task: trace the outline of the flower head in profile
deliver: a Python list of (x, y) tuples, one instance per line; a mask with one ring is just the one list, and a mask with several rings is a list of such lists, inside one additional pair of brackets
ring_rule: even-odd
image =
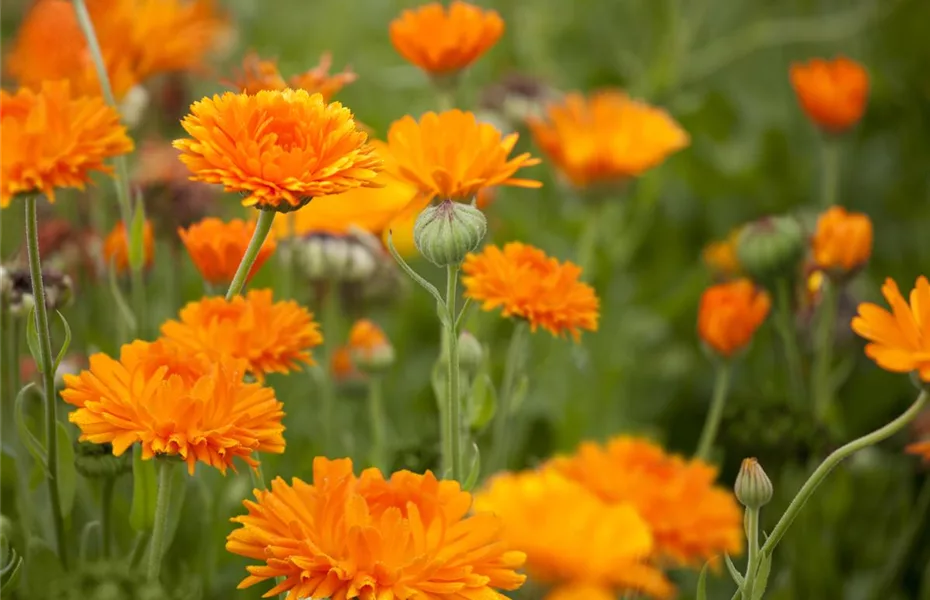
[(858, 308), (858, 314), (852, 321), (852, 330), (870, 342), (865, 348), (865, 353), (882, 368), (889, 371), (903, 373), (913, 372), (924, 382), (930, 382), (930, 284), (926, 276), (920, 276), (910, 294), (910, 305), (905, 299), (894, 281), (888, 278), (881, 290), (891, 308), (891, 312), (872, 303), (861, 303)]
[(240, 92), (253, 95), (262, 90), (283, 90), (287, 88), (302, 89), (310, 93), (320, 93), (326, 103), (346, 85), (356, 81), (357, 75), (347, 68), (340, 73), (329, 74), (332, 64), (331, 54), (325, 52), (317, 66), (303, 73), (297, 74), (286, 80), (279, 71), (275, 61), (262, 59), (254, 52), (250, 52), (244, 58), (242, 68), (231, 85)]
[(872, 248), (873, 232), (872, 223), (868, 216), (862, 213), (852, 213), (839, 206), (835, 206), (820, 215), (812, 241), (813, 259), (818, 268), (841, 274), (846, 274), (864, 265), (869, 259)]
[(143, 460), (159, 455), (180, 456), (192, 474), (198, 461), (225, 471), (234, 466), (236, 456), (252, 467), (257, 465), (254, 452), (284, 452), (282, 404), (276, 400), (273, 390), (254, 383), (244, 383), (245, 362), (226, 357), (213, 361), (160, 342), (152, 343), (137, 341), (122, 347), (119, 361), (101, 353), (90, 356), (90, 368), (77, 375), (64, 375), (65, 389), (61, 392), (62, 399), (78, 408), (69, 415), (69, 420), (82, 430), (81, 441), (112, 444), (114, 456), (122, 455), (132, 444), (141, 443)]
[(245, 296), (237, 296), (228, 301), (221, 297), (211, 297), (190, 303), (180, 311), (179, 319), (166, 321), (160, 329), (165, 339), (191, 353), (202, 353), (214, 359), (226, 355), (246, 361), (248, 372), (260, 380), (268, 373), (286, 373), (302, 364), (314, 364), (309, 349), (322, 343), (322, 337), (311, 313), (293, 301), (273, 301), (271, 289), (250, 290)]
[(223, 185), (227, 191), (239, 192), (244, 195), (243, 205), (285, 212), (301, 207), (314, 197), (340, 193), (355, 188), (375, 185), (373, 179), (381, 168), (381, 160), (367, 141), (367, 135), (358, 129), (350, 111), (338, 103), (326, 104), (320, 94), (308, 94), (305, 90), (287, 90), (280, 91), (260, 91), (254, 95), (227, 93), (195, 102), (181, 124), (191, 137), (177, 140), (173, 143), (181, 152), (180, 160), (191, 170), (193, 180)]
[(390, 24), (390, 39), (395, 48), (406, 60), (432, 75), (451, 75), (471, 65), (499, 40), (504, 30), (504, 22), (497, 12), (483, 9), (459, 0), (454, 0), (446, 9), (440, 2), (432, 2), (414, 10), (406, 10)]
[[(106, 265), (113, 265), (117, 273), (124, 273), (130, 268), (129, 259), (129, 241), (126, 231), (125, 224), (119, 220), (103, 241), (103, 257)], [(152, 265), (154, 258), (154, 234), (151, 222), (146, 219), (142, 231), (143, 265), (147, 268)]]
[(864, 67), (858, 63), (845, 57), (839, 57), (833, 60), (814, 59), (806, 63), (797, 63), (792, 65), (790, 71), (790, 79), (802, 108), (809, 118), (818, 126), (830, 133), (839, 133), (856, 124), (861, 118), (865, 109), (869, 88), (869, 77)]
[(517, 242), (510, 242), (502, 248), (491, 245), (485, 247), (482, 252), (468, 255), (462, 266), (466, 297), (481, 302), (483, 311), (501, 308), (503, 317), (516, 316), (527, 320), (533, 330), (541, 326), (557, 337), (569, 333), (577, 342), (582, 330), (597, 331), (599, 315), (599, 300), (592, 287), (578, 280), (582, 269), (570, 262), (561, 263), (537, 248)]
[(104, 162), (109, 158), (132, 151), (133, 143), (120, 123), (118, 113), (99, 98), (74, 97), (67, 82), (45, 82), (38, 93), (25, 88), (12, 95), (0, 89), (0, 127), (3, 133), (0, 143), (0, 207), (5, 208), (17, 194), (41, 193), (54, 203), (56, 188), (69, 187), (84, 189), (94, 171), (110, 173), (112, 169)]
[(467, 516), (472, 497), (454, 482), (437, 480), (429, 471), (424, 475), (400, 471), (386, 481), (377, 469), (366, 470), (359, 479), (353, 474), (350, 459), (332, 460), (317, 456), (313, 464), (313, 482), (274, 480), (270, 490), (255, 490), (255, 501), (244, 501), (248, 514), (232, 519), (241, 526), (227, 536), (227, 551), (261, 562), (248, 567), (249, 575), (239, 585), (240, 590), (278, 577), (280, 582), (265, 593), (267, 597), (286, 592), (289, 599), (368, 598), (381, 600), (474, 598), (503, 599), (497, 589), (512, 590), (521, 587), (525, 577), (514, 572), (525, 562), (523, 553), (510, 550), (501, 537), (502, 523), (496, 516), (484, 512)]
[(394, 359), (394, 353), (392, 345), (382, 329), (372, 321), (367, 319), (360, 319), (354, 323), (350, 331), (348, 341), (348, 349), (352, 363), (366, 370), (379, 369), (390, 365)]
[(677, 122), (663, 110), (632, 99), (622, 92), (615, 90), (602, 90), (587, 98), (577, 93), (568, 94), (560, 103), (552, 104), (547, 108), (545, 118), (531, 117), (528, 124), (536, 143), (559, 170), (576, 187), (585, 187), (596, 184), (611, 183), (638, 176), (663, 162), (667, 157), (689, 145), (690, 138)]
[[(192, 225), (188, 229), (178, 228), (178, 234), (191, 258), (204, 280), (212, 284), (227, 284), (232, 281), (252, 237), (256, 223), (236, 219), (226, 222), (213, 217), (208, 217)], [(269, 236), (265, 241), (259, 251), (248, 275), (248, 280), (255, 274), (276, 249), (276, 242)]]
[(759, 288), (750, 280), (744, 278), (712, 286), (705, 290), (702, 295), (698, 312), (698, 322), (697, 327), (699, 336), (709, 347), (722, 356), (729, 357), (749, 344), (755, 332), (764, 321), (769, 313), (771, 301), (767, 293)]

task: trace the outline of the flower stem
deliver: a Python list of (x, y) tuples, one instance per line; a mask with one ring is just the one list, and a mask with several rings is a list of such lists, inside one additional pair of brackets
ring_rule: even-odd
[(101, 552), (102, 556), (105, 560), (109, 558), (111, 553), (112, 523), (111, 515), (112, 511), (113, 495), (116, 482), (116, 476), (108, 476), (103, 481), (101, 505), (101, 529), (102, 547)]
[(256, 461), (257, 463), (255, 467), (249, 469), (250, 477), (253, 487), (262, 490), (266, 490), (267, 486), (263, 472), (261, 461)]
[(144, 554), (147, 543), (151, 535), (149, 531), (140, 531), (137, 534), (129, 555), (129, 570), (134, 571), (141, 561)]
[(35, 317), (39, 341), (43, 389), (45, 400), (45, 424), (48, 470), (48, 487), (52, 508), (52, 519), (56, 546), (59, 558), (64, 568), (68, 568), (67, 546), (64, 539), (64, 526), (58, 482), (57, 413), (57, 397), (55, 387), (55, 370), (51, 345), (51, 340), (40, 258), (39, 253), (36, 196), (30, 195), (25, 198), (25, 213), (27, 248), (33, 294), (35, 301)]
[(840, 168), (840, 148), (838, 142), (834, 139), (825, 135), (822, 139), (821, 145), (822, 163), (821, 201), (824, 208), (828, 208), (836, 204), (839, 184)]
[(152, 536), (150, 542), (147, 569), (147, 580), (154, 582), (158, 581), (167, 538), (169, 504), (172, 496), (172, 472), (175, 465), (168, 459), (159, 460), (158, 487)]
[(793, 401), (795, 405), (801, 405), (804, 401), (805, 392), (802, 377), (802, 363), (796, 330), (793, 321), (791, 301), (790, 282), (783, 278), (776, 281), (776, 303), (777, 303), (775, 324), (782, 341), (786, 355), (787, 367), (794, 397)]
[(508, 467), (509, 443), (513, 433), (507, 430), (513, 408), (513, 399), (519, 374), (523, 371), (525, 364), (529, 330), (528, 322), (521, 320), (515, 325), (508, 348), (502, 384), (493, 426), (493, 448), (490, 459), (489, 472), (503, 470)]
[(261, 209), (252, 237), (226, 294), (226, 299), (230, 300), (242, 292), (258, 254), (268, 235), (277, 212)]
[(373, 375), (369, 378), (368, 387), (368, 398), (369, 420), (371, 432), (371, 447), (370, 464), (383, 472), (388, 468), (385, 446), (386, 432), (386, 418), (384, 413), (382, 391), (382, 381), (380, 375)]
[(0, 356), (0, 401), (2, 405), (2, 418), (0, 422), (2, 429), (2, 439), (11, 441), (15, 439), (13, 416), (15, 407), (14, 402), (20, 387), (19, 377), (20, 371), (20, 343), (21, 345), (19, 318), (13, 315), (9, 307), (0, 299), (0, 331), (4, 331), (2, 352)]
[(442, 437), (443, 471), (451, 474), (452, 479), (461, 483), (465, 478), (462, 448), (462, 423), (459, 378), (458, 336), (456, 329), (456, 292), (458, 276), (458, 265), (448, 265), (447, 270), (447, 286), (445, 303), (446, 318), (443, 324), (446, 330), (445, 341), (447, 348), (446, 409), (443, 413)]
[(721, 361), (716, 368), (715, 380), (711, 404), (703, 428), (695, 455), (697, 459), (707, 461), (714, 444), (728, 393), (731, 376), (732, 367), (729, 361)]
[(321, 326), (323, 338), (322, 354), (320, 363), (313, 367), (316, 377), (320, 393), (321, 407), (321, 417), (323, 424), (323, 451), (328, 456), (332, 456), (335, 451), (334, 444), (336, 391), (331, 368), (332, 355), (336, 344), (339, 319), (338, 291), (335, 282), (327, 282), (320, 293), (321, 311)]
[(829, 419), (834, 390), (831, 374), (832, 353), (835, 335), (835, 326), (838, 298), (832, 282), (828, 280), (823, 285), (816, 330), (815, 347), (812, 370), (812, 388), (815, 416), (818, 422), (822, 423)]
[(758, 570), (760, 557), (759, 552), (759, 520), (760, 508), (746, 508), (745, 515), (745, 527), (748, 545), (747, 552), (748, 557), (747, 566), (742, 593), (743, 600), (752, 600), (754, 591), (756, 574)]

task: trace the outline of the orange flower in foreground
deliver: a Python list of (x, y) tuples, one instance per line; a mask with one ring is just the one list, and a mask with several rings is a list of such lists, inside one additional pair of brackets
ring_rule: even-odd
[[(204, 280), (213, 284), (227, 284), (232, 281), (252, 237), (256, 223), (235, 219), (225, 223), (218, 218), (208, 217), (186, 229), (179, 228), (178, 233), (190, 256)], [(262, 246), (248, 275), (249, 280), (271, 255), (276, 247), (276, 242), (269, 236)]]
[(925, 462), (930, 462), (930, 439), (910, 444), (905, 449), (907, 453), (922, 457)]
[(137, 341), (122, 347), (119, 361), (100, 353), (90, 357), (90, 368), (77, 375), (64, 375), (65, 388), (61, 393), (62, 399), (78, 408), (68, 418), (82, 430), (81, 441), (112, 444), (114, 456), (122, 455), (133, 443), (141, 443), (143, 460), (158, 455), (179, 455), (186, 463), (192, 475), (198, 460), (225, 472), (227, 468), (235, 469), (234, 460), (237, 456), (252, 467), (258, 465), (252, 453), (261, 451), (279, 453), (284, 451), (282, 404), (275, 399), (274, 390), (243, 381), (245, 363), (224, 356), (214, 363), (198, 356), (183, 353), (160, 342), (150, 343)]
[(367, 135), (357, 129), (351, 112), (338, 103), (326, 104), (320, 94), (309, 95), (304, 89), (303, 90), (261, 91), (253, 95), (228, 93), (197, 101), (191, 107), (191, 114), (182, 119), (182, 125), (193, 138), (176, 140), (173, 145), (182, 151), (180, 159), (194, 173), (191, 179), (224, 185), (226, 190), (243, 193), (243, 205), (274, 209), (285, 212), (301, 207), (314, 197), (339, 193), (355, 188), (375, 185), (372, 180), (381, 168), (381, 160), (367, 142)]
[(97, 171), (110, 173), (112, 168), (104, 163), (107, 158), (132, 151), (133, 143), (120, 123), (118, 113), (99, 98), (74, 98), (67, 82), (43, 83), (39, 93), (21, 88), (15, 95), (0, 90), (0, 201), (0, 208), (8, 206), (14, 196), (21, 193), (41, 193), (54, 203), (56, 187), (72, 187), (83, 189), (90, 180), (90, 172)]
[(731, 491), (714, 485), (718, 470), (700, 460), (687, 460), (677, 455), (666, 454), (662, 448), (644, 439), (621, 436), (613, 439), (603, 446), (593, 443), (583, 443), (574, 455), (553, 459), (549, 464), (561, 474), (581, 484), (608, 503), (632, 504), (650, 526), (655, 542), (655, 556), (657, 560), (671, 560), (680, 565), (696, 566), (725, 552), (732, 556), (741, 552), (743, 537), (742, 512)]
[(440, 2), (433, 2), (414, 10), (406, 10), (390, 24), (390, 39), (395, 48), (405, 59), (428, 73), (435, 75), (453, 74), (467, 67), (481, 56), (499, 40), (504, 30), (504, 23), (498, 13), (492, 10), (485, 10), (462, 1), (454, 0), (446, 10)]
[(510, 242), (501, 249), (492, 245), (486, 246), (481, 253), (468, 255), (462, 266), (466, 297), (482, 302), (482, 309), (489, 311), (501, 307), (503, 317), (517, 316), (527, 320), (534, 332), (540, 326), (559, 337), (569, 332), (576, 341), (580, 338), (581, 330), (597, 331), (599, 315), (599, 300), (593, 288), (579, 281), (581, 269), (571, 262), (561, 263), (538, 249), (518, 242)]
[(512, 590), (521, 587), (525, 577), (516, 573), (526, 557), (520, 552), (510, 551), (500, 538), (502, 525), (498, 518), (485, 512), (466, 517), (471, 499), (455, 482), (439, 481), (430, 473), (419, 475), (403, 471), (385, 481), (377, 469), (367, 469), (359, 479), (354, 476), (350, 459), (332, 460), (317, 456), (313, 465), (313, 484), (295, 478), (290, 485), (280, 478), (273, 480), (270, 491), (255, 490), (256, 501), (244, 501), (248, 514), (232, 519), (242, 526), (229, 534), (226, 547), (229, 552), (265, 563), (248, 567), (249, 575), (239, 585), (240, 590), (279, 576), (284, 580), (265, 593), (266, 598), (286, 591), (288, 600), (338, 598), (449, 600), (453, 598), (505, 600), (497, 589)]
[(869, 87), (869, 75), (861, 64), (844, 57), (839, 57), (831, 61), (820, 59), (814, 59), (805, 64), (799, 63), (792, 64), (790, 70), (790, 79), (802, 108), (809, 118), (816, 124), (828, 132), (838, 133), (850, 127), (859, 121), (864, 113)]
[(310, 93), (320, 93), (327, 102), (344, 86), (355, 81), (358, 76), (348, 68), (341, 72), (330, 75), (329, 71), (332, 64), (331, 54), (325, 52), (317, 66), (303, 73), (293, 76), (287, 82), (279, 71), (275, 61), (262, 59), (253, 51), (245, 56), (242, 69), (235, 81), (230, 83), (239, 91), (248, 94), (253, 94), (263, 90), (283, 90), (287, 88), (302, 89)]
[(663, 110), (632, 99), (622, 92), (614, 90), (606, 90), (595, 93), (588, 99), (577, 93), (568, 94), (560, 103), (551, 105), (546, 109), (546, 118), (530, 117), (528, 124), (536, 143), (561, 172), (576, 186), (583, 187), (593, 184), (617, 181), (636, 176), (660, 164), (670, 155), (688, 146), (690, 142), (688, 134)]
[[(129, 261), (129, 245), (124, 223), (120, 220), (105, 238), (103, 246), (103, 257), (106, 265), (113, 265), (117, 273), (125, 272), (130, 268)], [(147, 268), (152, 265), (154, 258), (154, 234), (151, 222), (147, 218), (143, 227), (143, 265)]]
[(261, 381), (268, 372), (286, 373), (302, 364), (314, 364), (309, 349), (322, 343), (322, 337), (311, 313), (293, 301), (273, 302), (271, 289), (250, 290), (246, 296), (237, 296), (228, 301), (221, 297), (206, 298), (189, 304), (180, 311), (179, 320), (169, 320), (162, 325), (161, 334), (170, 342), (192, 353), (204, 353), (212, 359), (225, 355), (247, 361), (248, 371)]
[(558, 587), (545, 596), (544, 600), (616, 600), (616, 594), (609, 588), (596, 584), (572, 582)]
[(930, 383), (930, 284), (926, 276), (920, 276), (910, 294), (910, 306), (902, 296), (896, 283), (888, 277), (881, 291), (891, 307), (891, 312), (872, 303), (861, 303), (858, 308), (858, 314), (852, 321), (852, 330), (870, 342), (865, 348), (865, 353), (883, 369), (894, 372), (916, 372), (922, 381)]
[(771, 302), (767, 293), (757, 288), (752, 281), (744, 278), (712, 286), (703, 292), (700, 303), (697, 328), (700, 338), (715, 351), (721, 355), (728, 357), (745, 347), (751, 340), (755, 332), (764, 321), (768, 314)]
[(835, 206), (820, 215), (812, 241), (813, 257), (818, 268), (829, 270), (848, 272), (864, 265), (868, 260), (872, 251), (873, 232), (872, 223), (868, 216), (862, 213), (850, 213), (840, 206)]

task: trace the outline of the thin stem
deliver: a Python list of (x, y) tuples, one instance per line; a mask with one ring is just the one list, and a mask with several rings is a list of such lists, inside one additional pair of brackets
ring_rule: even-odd
[(796, 329), (794, 325), (791, 299), (790, 282), (783, 277), (776, 282), (776, 328), (782, 340), (785, 352), (788, 371), (794, 397), (793, 401), (795, 405), (803, 404), (805, 394), (802, 376), (803, 371), (800, 351)]
[(258, 254), (267, 237), (277, 213), (275, 211), (261, 209), (259, 214), (253, 235), (227, 292), (226, 299), (230, 300), (242, 292)]
[(64, 568), (68, 568), (67, 546), (64, 539), (64, 525), (58, 481), (57, 414), (57, 397), (55, 389), (55, 372), (43, 279), (39, 253), (36, 196), (30, 195), (25, 198), (25, 213), (27, 248), (35, 307), (35, 317), (39, 341), (43, 389), (45, 400), (45, 426), (48, 468), (48, 487), (52, 508), (52, 517), (55, 542), (59, 558)]
[(383, 472), (388, 466), (385, 446), (386, 434), (386, 417), (384, 413), (382, 391), (382, 378), (378, 375), (373, 375), (369, 377), (368, 388), (368, 399), (369, 421), (371, 432), (371, 452), (370, 461), (372, 465)]
[(526, 355), (526, 346), (528, 341), (529, 329), (528, 321), (520, 321), (514, 327), (507, 353), (502, 384), (493, 426), (493, 447), (489, 467), (491, 473), (508, 468), (509, 450), (509, 445), (512, 434), (508, 429), (511, 413), (513, 409), (513, 398), (519, 374), (523, 371)]
[(320, 388), (321, 409), (321, 416), (323, 423), (323, 445), (324, 453), (331, 456), (335, 450), (333, 442), (336, 429), (334, 421), (335, 417), (336, 391), (331, 368), (333, 351), (336, 346), (337, 332), (339, 325), (339, 308), (337, 295), (338, 291), (334, 284), (331, 282), (326, 284), (322, 292), (321, 321), (323, 340), (321, 363), (315, 366), (318, 384)]
[(818, 422), (823, 423), (829, 418), (834, 393), (832, 377), (832, 354), (835, 336), (835, 328), (838, 297), (832, 281), (828, 280), (823, 284), (818, 318), (815, 334), (815, 345), (812, 370), (812, 388), (815, 416)]
[(443, 413), (443, 471), (451, 474), (452, 479), (463, 483), (465, 475), (463, 459), (461, 402), (459, 382), (458, 336), (455, 328), (458, 269), (458, 265), (448, 265), (447, 270), (447, 285), (445, 305), (446, 315), (444, 326), (446, 330), (445, 342), (447, 346), (447, 372), (446, 409)]
[(295, 282), (297, 278), (295, 272), (298, 262), (296, 258), (297, 247), (296, 230), (296, 211), (285, 214), (287, 229), (287, 251), (284, 255), (285, 269), (285, 275), (282, 279), (282, 296), (286, 298), (296, 298), (295, 287)]
[(721, 361), (716, 368), (715, 380), (711, 405), (704, 424), (695, 455), (695, 458), (707, 461), (711, 452), (717, 433), (728, 393), (732, 368), (730, 361)]
[(154, 582), (158, 581), (167, 538), (169, 505), (172, 497), (172, 473), (174, 465), (169, 459), (162, 459), (159, 466), (158, 485), (154, 522), (149, 548), (147, 571), (147, 580)]
[(748, 556), (747, 565), (742, 593), (743, 595), (743, 600), (752, 600), (756, 576), (758, 570), (760, 557), (759, 544), (759, 519), (760, 509), (747, 508), (745, 514), (745, 525), (748, 544), (747, 553)]
[(129, 556), (129, 570), (133, 572), (140, 563), (143, 556), (144, 556), (146, 547), (151, 535), (149, 531), (140, 531), (137, 534)]
[(263, 472), (261, 461), (256, 461), (257, 463), (255, 467), (249, 469), (250, 477), (253, 487), (263, 491), (267, 489), (266, 481)]
[(588, 278), (593, 278), (596, 266), (597, 252), (599, 247), (604, 215), (606, 211), (604, 202), (598, 200), (598, 204), (588, 211), (588, 215), (578, 239), (576, 251), (576, 259), (583, 272), (588, 273)]
[(822, 168), (821, 201), (824, 208), (828, 208), (836, 204), (839, 185), (840, 171), (840, 147), (837, 141), (828, 135), (824, 135), (821, 142)]
[(2, 418), (0, 422), (2, 429), (2, 439), (7, 440), (14, 440), (14, 420), (13, 415), (15, 399), (20, 387), (19, 377), (20, 341), (20, 332), (19, 319), (13, 315), (8, 306), (0, 305), (0, 329), (3, 333), (3, 347), (0, 356), (0, 400), (2, 404)]
[(112, 523), (112, 507), (114, 490), (117, 478), (114, 476), (109, 476), (104, 479), (103, 483), (101, 505), (101, 528), (102, 548), (101, 552), (104, 559), (108, 559), (111, 553)]

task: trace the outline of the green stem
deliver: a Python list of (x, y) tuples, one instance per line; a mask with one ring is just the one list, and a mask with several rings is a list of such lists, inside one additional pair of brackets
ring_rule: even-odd
[(596, 275), (593, 271), (596, 267), (597, 251), (599, 246), (602, 223), (606, 211), (604, 202), (598, 201), (599, 203), (589, 211), (578, 240), (576, 251), (576, 259), (580, 267), (590, 280)]
[(742, 593), (743, 600), (752, 600), (756, 576), (758, 570), (760, 557), (758, 532), (759, 528), (759, 519), (760, 509), (747, 508), (745, 514), (745, 525), (748, 544), (747, 553), (748, 557), (747, 564), (747, 568)]
[(257, 465), (253, 468), (249, 468), (250, 477), (253, 487), (262, 490), (266, 490), (267, 486), (263, 471), (261, 461), (256, 461)]
[(493, 446), (489, 466), (489, 473), (507, 469), (509, 456), (509, 445), (513, 432), (507, 431), (513, 406), (513, 398), (519, 374), (523, 371), (525, 365), (527, 344), (529, 340), (529, 323), (521, 319), (514, 327), (507, 353), (502, 384), (493, 426)]
[(822, 296), (819, 305), (819, 312), (815, 335), (815, 350), (812, 369), (812, 388), (815, 416), (818, 422), (823, 423), (829, 418), (833, 399), (832, 362), (832, 353), (834, 342), (838, 297), (832, 281), (826, 280), (822, 288)]
[(64, 539), (64, 526), (58, 482), (57, 413), (57, 396), (55, 388), (55, 372), (47, 310), (39, 251), (38, 236), (37, 203), (36, 195), (28, 195), (25, 200), (25, 213), (27, 248), (33, 294), (35, 301), (35, 317), (40, 349), (40, 363), (39, 367), (42, 372), (43, 390), (45, 401), (45, 426), (48, 468), (48, 487), (52, 508), (52, 517), (55, 540), (59, 558), (64, 568), (68, 568), (67, 546)]
[(230, 300), (242, 292), (256, 258), (269, 233), (277, 213), (272, 210), (260, 209), (259, 214), (253, 235), (227, 292), (226, 299)]
[(104, 479), (103, 483), (101, 505), (101, 527), (102, 547), (101, 554), (104, 559), (108, 559), (111, 554), (112, 522), (112, 507), (114, 490), (117, 478), (114, 476), (109, 476)]
[(169, 506), (172, 496), (172, 474), (174, 463), (169, 459), (159, 459), (158, 487), (152, 536), (150, 542), (147, 569), (147, 580), (154, 582), (158, 581), (168, 533), (168, 522)]
[(20, 370), (20, 333), (19, 320), (5, 304), (0, 304), (0, 329), (3, 333), (2, 339), (3, 343), (2, 353), (0, 360), (0, 399), (2, 403), (2, 418), (0, 422), (2, 429), (2, 439), (7, 440), (12, 444), (15, 437), (14, 416), (15, 402), (20, 386), (19, 378)]
[(782, 340), (785, 352), (788, 371), (794, 397), (792, 402), (796, 405), (803, 405), (805, 394), (802, 376), (803, 370), (800, 350), (793, 318), (791, 298), (790, 283), (787, 279), (783, 278), (776, 281), (776, 328)]
[(368, 398), (369, 420), (371, 432), (371, 452), (370, 461), (373, 466), (384, 472), (388, 467), (385, 445), (386, 435), (386, 417), (384, 413), (382, 391), (382, 381), (380, 375), (371, 375), (368, 384)]
[(722, 361), (717, 365), (712, 399), (709, 411), (707, 415), (695, 454), (695, 458), (706, 461), (708, 460), (717, 434), (728, 392), (731, 377), (732, 365), (727, 361)]
[(839, 185), (840, 171), (840, 147), (838, 142), (827, 134), (822, 139), (821, 145), (822, 163), (821, 201), (824, 208), (828, 208), (836, 204)]
[(151, 535), (147, 530), (138, 532), (129, 556), (129, 570), (134, 571), (141, 561)]
[(287, 222), (287, 251), (285, 254), (285, 272), (282, 281), (282, 292), (281, 296), (285, 298), (296, 298), (295, 282), (297, 278), (295, 271), (298, 264), (296, 257), (298, 243), (296, 237), (296, 210), (285, 215)]
[(443, 413), (443, 472), (451, 474), (452, 479), (461, 483), (465, 477), (463, 459), (461, 401), (459, 379), (458, 337), (455, 325), (456, 320), (458, 265), (448, 265), (447, 270), (447, 286), (445, 303), (446, 315), (444, 326), (446, 330), (445, 341), (447, 349), (446, 409)]
[(324, 452), (330, 457), (335, 450), (333, 441), (335, 430), (335, 409), (336, 399), (335, 384), (331, 370), (332, 358), (338, 337), (339, 321), (338, 289), (333, 282), (328, 282), (321, 293), (321, 324), (323, 339), (321, 362), (315, 368), (320, 389), (321, 405), (321, 416), (323, 424), (323, 444)]

